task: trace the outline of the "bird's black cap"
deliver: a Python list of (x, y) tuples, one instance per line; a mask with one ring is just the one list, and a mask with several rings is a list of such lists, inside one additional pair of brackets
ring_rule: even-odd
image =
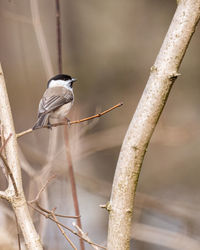
[(77, 80), (73, 78), (69, 75), (63, 74), (59, 74), (55, 76), (50, 79), (49, 80), (47, 84), (47, 89), (49, 86), (50, 81), (55, 80), (56, 81), (57, 80), (61, 80), (65, 81), (69, 80), (73, 80), (73, 82)]

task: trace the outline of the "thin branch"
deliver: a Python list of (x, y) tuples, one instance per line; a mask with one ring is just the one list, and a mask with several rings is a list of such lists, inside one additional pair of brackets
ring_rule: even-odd
[[(48, 214), (52, 213), (51, 212), (51, 211), (44, 208), (40, 205), (38, 201), (35, 202), (35, 203), (40, 210)], [(54, 214), (58, 217), (67, 218), (73, 219), (77, 219), (80, 217), (78, 216), (73, 216), (63, 215), (55, 213)]]
[[(12, 135), (11, 132), (5, 141), (4, 139), (4, 142), (0, 148), (0, 152), (1, 154), (4, 149), (7, 143)], [(2, 138), (4, 138), (3, 136)]]
[(51, 215), (59, 229), (63, 235), (72, 247), (73, 249), (77, 250), (77, 248), (76, 247), (66, 234), (62, 227), (61, 226), (60, 224), (59, 226), (59, 222), (56, 217), (53, 211), (52, 210)]
[(0, 198), (2, 199), (9, 200), (9, 198), (6, 192), (4, 191), (0, 191)]
[(60, 14), (60, 4), (59, 0), (55, 0), (56, 8), (56, 16), (57, 32), (57, 42), (58, 58), (58, 70), (61, 75), (62, 72), (62, 39), (61, 35), (62, 35), (61, 31)]
[[(75, 228), (76, 228), (83, 238), (84, 238), (88, 240), (88, 242), (92, 242), (86, 233), (84, 233), (82, 229), (74, 222), (72, 223)], [(97, 250), (99, 250), (99, 248), (100, 248), (107, 249), (101, 246), (97, 246), (97, 244), (90, 243), (93, 248)]]
[(29, 206), (36, 211), (42, 215), (46, 218), (51, 220), (60, 225), (64, 228), (66, 229), (72, 233), (80, 238), (81, 238), (86, 242), (89, 244), (95, 245), (101, 248), (106, 250), (107, 248), (104, 247), (97, 244), (86, 239), (79, 234), (75, 231), (61, 223), (61, 222), (53, 220), (55, 219), (53, 218), (52, 218), (50, 213), (44, 214), (46, 213), (42, 212), (39, 208), (33, 206), (32, 204), (28, 203)]
[[(56, 177), (56, 175), (52, 175), (52, 176), (48, 178), (48, 179), (41, 188), (36, 196), (36, 198), (30, 201), (28, 201), (28, 205), (29, 204), (37, 203), (35, 204), (43, 211), (47, 213), (49, 213), (52, 211), (42, 208), (39, 204), (39, 199), (41, 194), (45, 189), (50, 182)], [(56, 216), (64, 218), (78, 219), (80, 217), (76, 216), (69, 216), (60, 214), (54, 213)]]
[[(68, 164), (69, 175), (72, 192), (73, 201), (75, 213), (79, 218), (77, 220), (78, 225), (81, 229), (82, 227), (81, 223), (80, 214), (79, 205), (77, 192), (75, 178), (74, 174), (74, 170), (73, 166), (71, 153), (69, 139), (68, 132), (68, 128), (66, 125), (64, 128), (65, 143), (66, 147), (67, 160)], [(80, 249), (83, 250), (85, 249), (83, 240), (80, 237)]]
[(0, 158), (1, 158), (3, 162), (7, 172), (10, 177), (15, 191), (15, 195), (18, 196), (19, 194), (16, 183), (15, 179), (9, 166), (5, 158), (2, 154), (1, 152), (0, 154)]
[(42, 192), (44, 191), (47, 186), (56, 176), (57, 175), (51, 175), (53, 176), (49, 177), (45, 184), (42, 186), (37, 195), (35, 199), (30, 201), (29, 202), (29, 203), (33, 203), (38, 201)]
[[(67, 126), (65, 126), (64, 129), (65, 140), (66, 144), (67, 158), (69, 171), (70, 181), (72, 189), (72, 194), (74, 203), (75, 211), (76, 216), (78, 216), (77, 221), (78, 224), (81, 228), (81, 222), (79, 208), (78, 200), (77, 196), (75, 180), (73, 170), (72, 159), (70, 149), (68, 134)], [(57, 38), (58, 58), (58, 70), (61, 75), (62, 72), (62, 47), (61, 28), (61, 24), (60, 19), (61, 15), (60, 10), (60, 2), (59, 0), (55, 0), (56, 4), (56, 11), (57, 31)], [(80, 239), (80, 249), (82, 250), (86, 249), (84, 247), (84, 243), (82, 239)]]
[[(102, 112), (92, 116), (78, 120), (74, 121), (70, 121), (69, 123), (65, 122), (63, 122), (51, 124), (52, 127), (54, 127), (66, 125), (71, 125), (87, 121), (93, 119), (100, 117), (113, 110), (122, 106), (124, 104), (122, 103), (117, 103), (119, 104), (115, 105), (112, 107)], [(16, 135), (17, 139), (18, 138), (22, 136), (30, 133), (33, 132), (32, 128), (29, 129), (24, 131), (17, 134)], [(44, 126), (43, 128), (48, 128), (48, 126)]]

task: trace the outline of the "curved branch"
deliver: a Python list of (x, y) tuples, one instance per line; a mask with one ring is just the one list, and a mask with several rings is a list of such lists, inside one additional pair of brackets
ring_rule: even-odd
[(0, 64), (0, 115), (1, 123), (4, 128), (2, 137), (8, 138), (10, 134), (14, 135), (10, 137), (5, 146), (6, 163), (9, 167), (10, 171), (12, 174), (8, 180), (8, 187), (5, 192), (6, 196), (4, 196), (4, 192), (0, 192), (1, 198), (7, 199), (11, 204), (13, 208), (17, 218), (20, 227), (24, 237), (27, 248), (31, 250), (39, 250), (43, 248), (40, 242), (40, 239), (35, 229), (31, 218), (28, 209), (24, 195), (22, 184), (21, 174), (21, 170), (18, 155), (18, 150), (13, 121), (10, 105), (7, 93), (5, 81), (2, 69)]
[(141, 167), (148, 144), (163, 109), (172, 86), (175, 80), (179, 74), (177, 72), (199, 19), (200, 15), (200, 0), (180, 0), (179, 5), (177, 9), (154, 65), (151, 69), (150, 77), (128, 129), (122, 146), (117, 165), (114, 180), (110, 203), (107, 207), (110, 213), (109, 218), (108, 247), (109, 250), (114, 249), (127, 250), (130, 246), (130, 237), (131, 223), (134, 205), (134, 199), (138, 180), (141, 169)]

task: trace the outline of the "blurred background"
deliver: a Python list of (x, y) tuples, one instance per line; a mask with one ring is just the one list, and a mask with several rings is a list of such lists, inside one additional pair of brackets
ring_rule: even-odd
[[(106, 245), (108, 212), (98, 206), (109, 201), (114, 173), (122, 141), (148, 78), (151, 67), (155, 60), (176, 8), (176, 1), (144, 0), (137, 1), (129, 0), (124, 1), (116, 0), (99, 1), (95, 0), (60, 0), (61, 14), (63, 72), (69, 74), (78, 79), (74, 86), (75, 100), (73, 108), (68, 117), (73, 120), (89, 116), (121, 102), (125, 105), (92, 122), (73, 125), (69, 128), (69, 138), (72, 158), (75, 174), (83, 230), (88, 233), (91, 240), (102, 245)], [(180, 68), (181, 75), (174, 84), (167, 103), (147, 151), (139, 181), (131, 244), (138, 250), (200, 249), (200, 199), (199, 195), (200, 183), (200, 156), (199, 152), (200, 144), (200, 88), (199, 84), (200, 70), (199, 44), (200, 40), (200, 29), (198, 25)], [(15, 124), (16, 131), (20, 132), (33, 126), (37, 118), (38, 103), (45, 89), (49, 78), (58, 73), (57, 37), (56, 28), (56, 9), (54, 0), (0, 0), (0, 57), (5, 77)], [(49, 177), (56, 173), (56, 177), (43, 192), (40, 201), (43, 207), (50, 209), (57, 208), (56, 212), (68, 215), (75, 215), (74, 211), (66, 157), (66, 149), (64, 141), (63, 127), (51, 130), (41, 129), (18, 139), (24, 185), (27, 200), (34, 199), (39, 190)], [(72, 249), (54, 224), (31, 210), (35, 223), (46, 249)], [(1, 202), (0, 216), (1, 220), (0, 237), (0, 249), (17, 249), (16, 229), (13, 225), (14, 215), (6, 203)], [(76, 231), (72, 224), (76, 219), (60, 219), (64, 223)], [(79, 249), (79, 239), (67, 232), (70, 238)], [(5, 178), (1, 172), (0, 186), (2, 190), (6, 188)], [(85, 243), (86, 250), (92, 248)]]

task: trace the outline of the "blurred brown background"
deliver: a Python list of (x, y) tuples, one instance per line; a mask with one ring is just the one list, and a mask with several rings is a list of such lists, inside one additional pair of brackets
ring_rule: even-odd
[[(95, 0), (60, 0), (61, 8), (63, 71), (79, 80), (74, 84), (75, 102), (69, 117), (71, 120), (92, 115), (122, 101), (124, 106), (89, 124), (74, 125), (69, 128), (71, 148), (76, 177), (83, 229), (88, 232), (91, 239), (101, 244), (106, 243), (108, 214), (98, 206), (108, 202), (115, 168), (122, 141), (149, 75), (150, 68), (153, 64), (176, 9), (176, 1), (141, 0), (137, 1), (128, 0), (124, 1), (116, 0), (99, 1)], [(199, 153), (200, 141), (200, 102), (199, 71), (200, 61), (199, 52), (200, 30), (199, 25), (190, 44), (180, 69), (181, 75), (173, 87), (167, 103), (148, 149), (140, 176), (136, 201), (135, 224), (132, 243), (139, 250), (200, 249), (200, 215), (199, 211), (200, 201), (199, 193), (200, 183)], [(57, 48), (55, 0), (20, 0), (0, 0), (0, 59), (4, 72), (14, 119), (16, 131), (19, 132), (33, 126), (37, 116), (38, 103), (45, 89), (48, 78), (48, 64), (52, 65), (53, 74), (57, 74)], [(48, 187), (42, 198), (42, 204), (50, 209), (56, 206), (59, 213), (74, 214), (63, 137), (63, 128), (57, 128), (52, 131), (40, 130), (18, 139), (21, 152), (24, 185), (28, 199), (32, 199), (45, 181), (53, 172), (58, 176)], [(62, 235), (58, 231), (56, 226), (35, 214), (35, 222), (47, 249), (68, 249)], [(15, 230), (10, 224), (13, 218), (12, 213), (5, 213), (6, 204), (2, 204), (0, 238), (5, 239), (4, 235), (11, 237), (9, 241), (1, 244), (1, 249), (16, 249), (8, 244), (12, 241), (16, 243)], [(33, 25), (35, 6), (34, 1), (37, 6), (49, 58), (46, 62), (42, 60), (43, 51), (39, 45), (42, 39), (37, 37), (41, 27)], [(72, 220), (64, 219), (65, 223), (72, 227)], [(4, 177), (1, 177), (1, 188), (5, 188)], [(70, 234), (71, 239), (78, 245), (78, 239)], [(92, 249), (87, 244), (85, 249)]]

